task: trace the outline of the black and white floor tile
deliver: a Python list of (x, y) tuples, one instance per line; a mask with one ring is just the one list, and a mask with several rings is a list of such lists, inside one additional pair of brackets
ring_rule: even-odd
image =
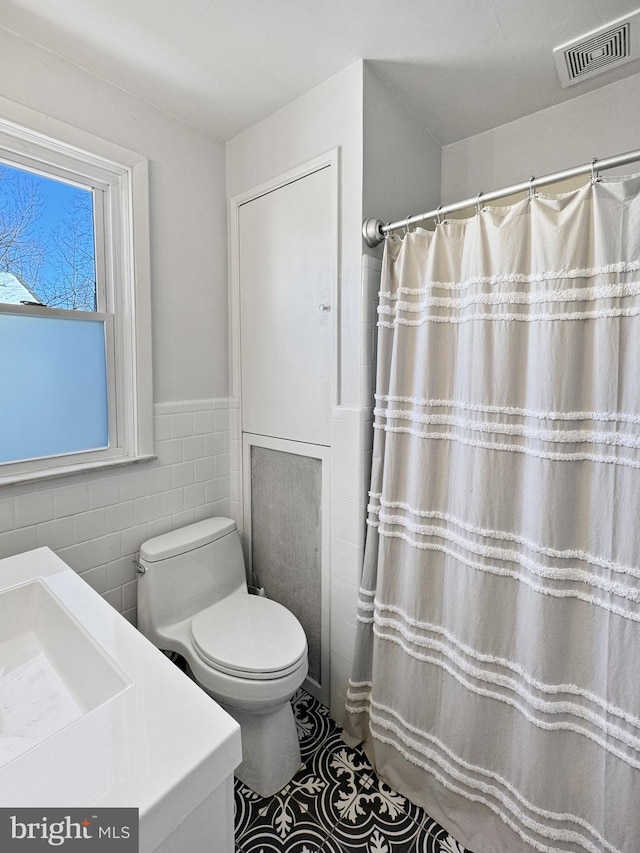
[(339, 727), (330, 719), (327, 709), (301, 689), (293, 700), (303, 765), (291, 782), (271, 798), (262, 798), (238, 781), (235, 781), (235, 853), (399, 853), (470, 853), (422, 810), (379, 780), (361, 749), (347, 747), (342, 740)]

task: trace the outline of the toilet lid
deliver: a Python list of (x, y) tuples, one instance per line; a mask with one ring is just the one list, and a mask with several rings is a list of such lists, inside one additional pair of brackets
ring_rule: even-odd
[(254, 679), (266, 679), (283, 677), (298, 668), (308, 652), (305, 633), (297, 618), (286, 608), (274, 601), (258, 596), (243, 594), (228, 597), (198, 613), (191, 621), (191, 633), (195, 648), (202, 658), (214, 668), (235, 676)]

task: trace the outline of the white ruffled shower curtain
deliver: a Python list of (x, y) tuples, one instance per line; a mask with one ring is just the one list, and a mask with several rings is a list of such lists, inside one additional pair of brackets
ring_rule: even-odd
[(374, 449), (366, 551), (359, 605), (356, 655), (347, 701), (346, 741), (361, 742), (382, 779), (417, 803), (474, 853), (517, 853), (521, 851), (640, 852), (640, 177), (600, 180), (563, 195), (537, 195), (507, 207), (484, 208), (473, 217), (386, 239), (380, 297)]

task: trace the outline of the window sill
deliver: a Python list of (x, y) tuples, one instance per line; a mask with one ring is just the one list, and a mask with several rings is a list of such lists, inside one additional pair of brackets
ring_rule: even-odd
[(0, 487), (14, 485), (44, 481), (79, 474), (97, 472), (156, 460), (157, 456), (153, 454), (145, 454), (134, 457), (123, 457), (107, 459), (100, 461), (80, 463), (43, 470), (7, 475), (3, 476), (0, 472)]

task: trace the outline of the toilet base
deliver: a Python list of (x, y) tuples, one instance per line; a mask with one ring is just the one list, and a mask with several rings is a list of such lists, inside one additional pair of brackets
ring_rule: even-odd
[(226, 711), (240, 724), (241, 732), (243, 761), (234, 773), (238, 779), (262, 797), (269, 797), (279, 791), (289, 782), (301, 767), (301, 756), (295, 721), (291, 704), (287, 702), (276, 709), (263, 714), (247, 713), (223, 704)]

